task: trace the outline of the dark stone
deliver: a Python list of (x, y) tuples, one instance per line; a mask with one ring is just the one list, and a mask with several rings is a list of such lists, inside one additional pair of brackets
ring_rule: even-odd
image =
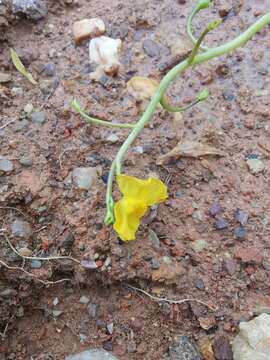
[(119, 38), (123, 40), (128, 34), (129, 29), (128, 25), (122, 24), (123, 25), (118, 26), (120, 25), (112, 26), (109, 30), (109, 36), (113, 38)]
[(73, 245), (74, 241), (74, 237), (73, 233), (71, 233), (67, 228), (58, 239), (58, 243), (59, 247), (68, 248), (69, 248)]
[(53, 63), (47, 63), (43, 65), (43, 71), (45, 75), (51, 77), (55, 75), (55, 64)]
[(151, 261), (151, 268), (154, 269), (159, 269), (160, 265), (160, 263), (158, 259), (153, 258)]
[(143, 48), (146, 54), (150, 57), (156, 57), (160, 55), (160, 46), (156, 43), (153, 41), (149, 39), (145, 39), (143, 43)]
[(248, 220), (249, 214), (243, 210), (242, 210), (238, 208), (235, 213), (235, 219), (243, 226), (247, 224)]
[(201, 360), (200, 356), (192, 344), (186, 336), (178, 336), (175, 342), (169, 348), (169, 354), (168, 358), (165, 359), (167, 360)]
[(104, 173), (101, 177), (102, 179), (102, 181), (106, 184), (107, 184), (109, 175), (109, 172)]
[(222, 218), (219, 218), (215, 223), (215, 228), (218, 230), (223, 230), (228, 228), (229, 226), (228, 221)]
[(230, 343), (228, 337), (224, 335), (220, 335), (214, 339), (213, 348), (214, 354), (217, 360), (233, 360), (233, 355)]
[(105, 341), (107, 342), (103, 342), (103, 349), (107, 351), (112, 351), (113, 349), (113, 345), (111, 341)]
[(215, 216), (220, 213), (222, 209), (221, 210), (221, 206), (219, 202), (220, 201), (215, 201), (212, 205), (210, 209), (209, 208), (209, 212), (211, 216)]
[(240, 226), (234, 229), (234, 236), (239, 239), (244, 239), (246, 237), (247, 233), (246, 229), (242, 226)]

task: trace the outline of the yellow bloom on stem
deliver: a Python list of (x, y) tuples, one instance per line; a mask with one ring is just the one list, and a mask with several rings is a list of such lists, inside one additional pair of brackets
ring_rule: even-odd
[(137, 231), (141, 217), (146, 213), (147, 207), (164, 201), (167, 197), (167, 188), (161, 180), (154, 178), (148, 178), (147, 180), (143, 180), (123, 174), (116, 177), (116, 181), (123, 196), (114, 206), (115, 222), (113, 226), (114, 229), (123, 241), (134, 240), (136, 231)]

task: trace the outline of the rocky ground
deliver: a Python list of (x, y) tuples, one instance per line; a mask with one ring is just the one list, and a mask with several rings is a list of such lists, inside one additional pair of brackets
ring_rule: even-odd
[[(141, 108), (127, 88), (127, 82), (134, 76), (144, 76), (159, 80), (168, 69), (173, 59), (181, 57), (190, 48), (185, 33), (187, 19), (195, 0), (111, 1), (50, 1), (33, 13), (8, 7), (8, 2), (0, 1), (0, 25), (2, 29), (0, 47), (0, 266), (0, 359), (62, 359), (71, 354), (94, 348), (104, 349), (106, 353), (97, 355), (100, 360), (109, 353), (122, 360), (159, 359), (177, 360), (185, 353), (192, 359), (229, 360), (233, 357), (230, 343), (239, 331), (239, 323), (270, 311), (269, 280), (270, 263), (269, 224), (270, 106), (270, 45), (269, 26), (259, 33), (244, 47), (231, 54), (188, 71), (171, 86), (170, 95), (174, 102), (188, 104), (202, 87), (207, 87), (211, 94), (207, 101), (179, 116), (158, 109), (153, 120), (130, 150), (124, 163), (124, 172), (144, 178), (154, 173), (167, 183), (170, 195), (166, 202), (150, 211), (143, 221), (135, 242), (122, 243), (111, 228), (104, 225), (106, 183), (110, 164), (129, 130), (114, 130), (87, 124), (69, 106), (70, 99), (76, 98), (91, 115), (105, 119), (133, 123), (138, 119)], [(88, 40), (75, 45), (72, 28), (75, 21), (99, 16), (105, 22), (106, 36), (122, 39), (121, 66), (115, 78), (105, 74), (97, 81), (91, 81), (90, 74), (96, 69), (89, 63)], [(211, 19), (222, 16), (225, 22), (207, 40), (209, 47), (228, 41), (252, 24), (258, 16), (270, 10), (268, 0), (217, 1), (211, 9), (204, 12), (195, 22), (197, 31)], [(194, 147), (199, 142), (211, 148), (218, 155), (184, 156), (164, 161), (163, 157), (181, 141)], [(10, 61), (9, 50), (12, 46), (38, 83), (36, 87), (22, 77)], [(203, 301), (206, 306), (195, 301), (178, 304), (156, 301), (138, 289), (158, 297), (177, 300), (191, 298)], [(46, 260), (57, 255), (68, 258)]]

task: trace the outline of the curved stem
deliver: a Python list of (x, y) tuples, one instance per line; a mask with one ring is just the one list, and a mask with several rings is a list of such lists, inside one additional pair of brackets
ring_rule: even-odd
[[(193, 34), (192, 25), (193, 20), (197, 13), (201, 10), (209, 7), (210, 3), (210, 1), (199, 1), (193, 10), (188, 18), (187, 25), (187, 33), (191, 41), (195, 44), (197, 43), (197, 40)], [(204, 51), (210, 50), (207, 47), (203, 46), (202, 47), (200, 43), (200, 49)]]
[(184, 107), (181, 107), (175, 106), (168, 102), (165, 96), (164, 95), (160, 102), (161, 106), (166, 110), (169, 112), (175, 112), (173, 113), (179, 112), (183, 112), (190, 109), (191, 108), (196, 105), (200, 102), (202, 101), (197, 99), (188, 105)]
[(107, 121), (92, 117), (87, 114), (81, 109), (80, 105), (77, 100), (73, 99), (70, 103), (70, 106), (85, 119), (86, 122), (93, 123), (98, 125), (102, 125), (107, 126), (113, 128), (126, 128), (130, 129), (134, 128), (134, 125), (130, 124), (120, 123), (112, 123), (108, 121)]

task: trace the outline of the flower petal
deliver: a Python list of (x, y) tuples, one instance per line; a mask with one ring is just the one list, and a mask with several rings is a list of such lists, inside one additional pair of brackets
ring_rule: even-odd
[(138, 200), (124, 197), (114, 205), (115, 222), (113, 227), (123, 241), (134, 240), (135, 238), (135, 234), (139, 226), (140, 219), (145, 213), (147, 209), (145, 202)]
[(166, 185), (160, 180), (155, 178), (149, 178), (146, 180), (138, 179), (138, 178), (122, 174), (116, 177), (117, 182), (121, 192), (124, 196), (135, 199), (140, 200), (145, 202), (147, 206), (150, 206), (159, 203), (164, 200), (168, 197)]

